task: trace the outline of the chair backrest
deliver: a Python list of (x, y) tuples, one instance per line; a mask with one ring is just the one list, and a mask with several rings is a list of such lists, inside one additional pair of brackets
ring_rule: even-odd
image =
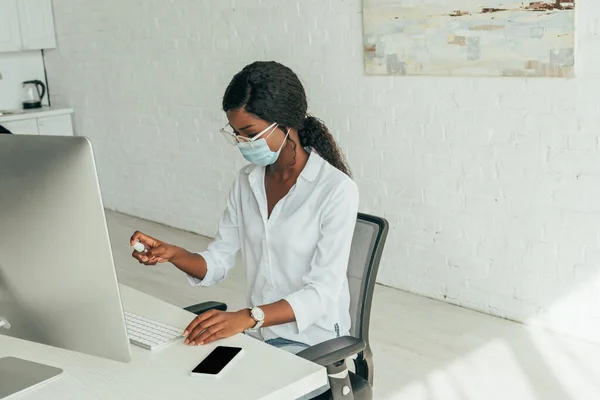
[(350, 332), (351, 336), (363, 339), (368, 345), (370, 316), (374, 289), (380, 261), (388, 231), (388, 222), (382, 218), (359, 213), (352, 243), (347, 274), (349, 283), (351, 303), (350, 309), (352, 324)]

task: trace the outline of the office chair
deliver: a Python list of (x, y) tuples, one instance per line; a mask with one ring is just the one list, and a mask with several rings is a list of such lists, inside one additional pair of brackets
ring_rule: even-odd
[[(372, 388), (373, 382), (373, 356), (369, 342), (369, 329), (372, 301), (377, 273), (388, 231), (388, 223), (385, 219), (365, 214), (359, 213), (352, 243), (347, 274), (349, 283), (351, 301), (350, 308), (352, 323), (349, 336), (340, 337), (312, 346), (296, 355), (326, 367), (329, 376), (330, 390), (316, 397), (317, 400), (326, 400), (350, 399), (371, 400), (373, 396)], [(227, 304), (215, 302), (207, 302), (184, 308), (197, 315), (212, 309), (227, 311)], [(347, 370), (346, 359), (354, 356), (355, 374)]]

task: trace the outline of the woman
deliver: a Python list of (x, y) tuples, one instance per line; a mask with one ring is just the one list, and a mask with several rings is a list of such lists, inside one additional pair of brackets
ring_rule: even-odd
[(307, 115), (307, 103), (304, 88), (295, 73), (277, 62), (256, 62), (247, 66), (232, 79), (223, 97), (223, 108), (229, 122), (222, 132), (251, 164), (239, 172), (229, 196), (226, 209), (220, 222), (217, 236), (206, 252), (196, 254), (137, 232), (131, 238), (132, 245), (138, 239), (149, 250), (144, 253), (133, 252), (133, 257), (147, 265), (169, 262), (187, 274), (191, 285), (209, 286), (223, 281), (234, 264), (237, 252), (241, 250), (246, 269), (248, 309), (232, 312), (209, 311), (195, 318), (184, 331), (185, 344), (202, 345), (243, 332), (268, 343), (294, 353), (316, 344), (348, 333), (351, 324), (349, 310), (350, 299), (346, 271), (358, 207), (358, 191), (339, 148), (327, 128), (318, 119)]

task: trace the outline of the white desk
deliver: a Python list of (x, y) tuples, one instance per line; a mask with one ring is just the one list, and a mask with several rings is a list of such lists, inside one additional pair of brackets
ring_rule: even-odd
[[(246, 336), (240, 335), (205, 346), (188, 347), (179, 342), (155, 353), (132, 345), (132, 362), (121, 363), (0, 335), (0, 357), (13, 356), (62, 368), (64, 372), (61, 377), (29, 392), (16, 396), (15, 399), (40, 400), (59, 399), (63, 400), (102, 399), (226, 399), (294, 399), (326, 385), (327, 377), (324, 368)], [(121, 291), (124, 307), (128, 310), (184, 329), (195, 315), (121, 284)], [(219, 344), (243, 347), (245, 355), (220, 379), (204, 377), (191, 377), (188, 372)]]

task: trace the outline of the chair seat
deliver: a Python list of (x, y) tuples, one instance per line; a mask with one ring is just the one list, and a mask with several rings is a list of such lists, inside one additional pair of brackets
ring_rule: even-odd
[[(373, 397), (372, 388), (366, 380), (359, 376), (351, 372), (349, 372), (352, 389), (354, 394), (355, 400), (371, 400)], [(314, 398), (316, 400), (331, 400), (332, 396), (331, 391), (328, 391)]]

